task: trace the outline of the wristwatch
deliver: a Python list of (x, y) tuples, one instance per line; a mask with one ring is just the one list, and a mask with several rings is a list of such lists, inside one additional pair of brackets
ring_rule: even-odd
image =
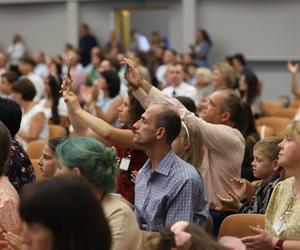
[(283, 244), (285, 240), (279, 238), (276, 243), (274, 249), (275, 250), (283, 250)]

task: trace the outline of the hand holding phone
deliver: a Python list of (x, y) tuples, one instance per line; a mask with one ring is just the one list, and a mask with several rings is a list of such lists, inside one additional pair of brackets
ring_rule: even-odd
[(67, 65), (67, 77), (70, 77), (70, 71), (71, 65), (72, 57), (69, 57), (69, 59)]

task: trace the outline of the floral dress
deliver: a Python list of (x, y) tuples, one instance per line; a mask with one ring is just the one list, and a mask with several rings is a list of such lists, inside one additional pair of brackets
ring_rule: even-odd
[(15, 188), (19, 194), (25, 184), (35, 181), (35, 175), (33, 167), (28, 155), (24, 150), (17, 140), (13, 139), (12, 144), (11, 150), (11, 154), (9, 159), (6, 163), (6, 176), (8, 176), (9, 180)]

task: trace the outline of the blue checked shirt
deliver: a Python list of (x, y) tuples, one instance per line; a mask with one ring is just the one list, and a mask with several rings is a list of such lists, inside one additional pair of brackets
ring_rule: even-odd
[(203, 179), (194, 167), (181, 159), (171, 150), (158, 165), (155, 171), (152, 172), (149, 158), (137, 175), (135, 189), (135, 213), (140, 226), (142, 230), (151, 231), (159, 231), (169, 225), (181, 220), (192, 222), (205, 228), (207, 224), (208, 210), (208, 204), (204, 197)]

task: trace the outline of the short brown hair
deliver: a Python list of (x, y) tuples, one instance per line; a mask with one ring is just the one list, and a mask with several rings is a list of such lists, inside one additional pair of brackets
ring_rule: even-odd
[(271, 137), (263, 139), (262, 139), (257, 142), (254, 146), (253, 150), (262, 150), (263, 152), (270, 161), (272, 161), (276, 159), (278, 159), (278, 155), (280, 150), (278, 146), (282, 139), (278, 137)]
[(32, 101), (34, 98), (36, 94), (36, 90), (34, 85), (33, 84), (29, 79), (25, 78), (21, 78), (13, 83), (12, 86), (12, 91), (16, 92), (21, 94), (23, 99), (26, 101)]

